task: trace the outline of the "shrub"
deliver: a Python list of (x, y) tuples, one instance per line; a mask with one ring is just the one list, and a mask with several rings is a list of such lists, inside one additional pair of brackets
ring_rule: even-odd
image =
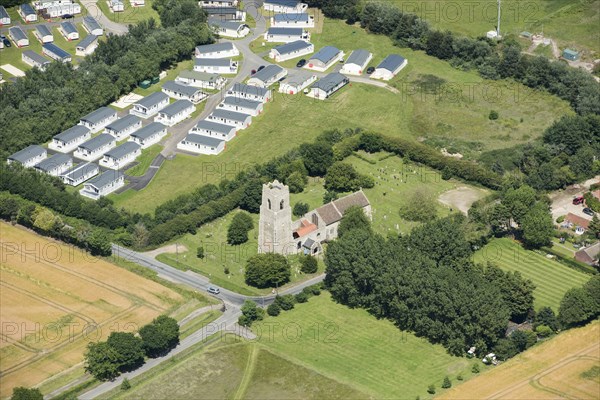
[(228, 228), (227, 237), (227, 242), (232, 245), (237, 245), (242, 244), (248, 241), (248, 233), (253, 227), (253, 221), (251, 217), (248, 213), (244, 212), (240, 212), (235, 215), (230, 224)]
[(308, 301), (308, 297), (306, 293), (302, 292), (301, 292), (295, 295), (295, 301), (298, 303), (305, 303)]
[(540, 325), (535, 328), (535, 330), (536, 334), (541, 338), (545, 338), (551, 336), (554, 332), (551, 328), (545, 325)]
[(462, 375), (463, 374), (459, 374), (458, 376), (457, 374), (457, 380), (462, 381), (464, 379)]
[(267, 314), (270, 316), (277, 316), (280, 314), (281, 310), (280, 306), (276, 303), (271, 303), (267, 308)]
[(294, 206), (292, 211), (294, 216), (299, 217), (305, 215), (309, 210), (309, 206), (307, 203), (299, 202), (294, 205)]
[(306, 274), (309, 274), (316, 273), (318, 269), (318, 263), (317, 259), (309, 255), (306, 255), (301, 257), (301, 271)]
[(230, 270), (229, 267), (225, 266), (227, 267), (224, 267), (224, 274), (228, 275), (230, 274)]
[(278, 296), (275, 298), (275, 302), (279, 305), (282, 310), (287, 311), (288, 311), (294, 308), (294, 306), (295, 300), (293, 295), (289, 294), (288, 295)]
[(120, 389), (123, 391), (129, 390), (131, 387), (131, 385), (128, 379), (126, 378), (124, 378), (121, 385), (120, 384)]
[(40, 390), (37, 388), (15, 387), (11, 396), (11, 400), (43, 400), (43, 396)]
[(556, 220), (557, 223), (559, 224), (563, 222), (564, 222), (565, 218), (564, 214), (563, 216), (559, 216)]
[(497, 120), (499, 117), (499, 115), (497, 111), (493, 110), (491, 111), (490, 112), (488, 118), (491, 120)]
[(471, 371), (476, 374), (480, 373), (480, 368), (478, 364), (474, 364), (472, 367)]
[(445, 389), (450, 388), (452, 385), (450, 380), (447, 375), (444, 379), (441, 387)]
[(205, 257), (205, 253), (204, 248), (203, 246), (199, 246), (197, 249), (197, 254), (196, 252), (197, 258), (202, 259)]
[(430, 394), (434, 394), (436, 393), (435, 386), (432, 384), (431, 386), (430, 384), (427, 390), (428, 393)]

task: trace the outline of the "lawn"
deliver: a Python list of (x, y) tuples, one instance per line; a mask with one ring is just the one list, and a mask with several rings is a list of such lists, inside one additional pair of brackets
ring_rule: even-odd
[(145, 0), (145, 7), (132, 7), (129, 1), (124, 1), (125, 8), (123, 12), (119, 12), (115, 13), (110, 10), (106, 1), (107, 0), (98, 0), (96, 4), (104, 14), (106, 16), (112, 21), (123, 24), (135, 24), (138, 22), (152, 18), (160, 25), (160, 19), (158, 14), (152, 7), (152, 0)]
[(145, 174), (154, 158), (161, 152), (162, 146), (155, 144), (146, 149), (143, 149), (141, 156), (136, 159), (137, 164), (130, 168), (125, 171), (127, 175), (134, 176), (140, 176)]
[(475, 262), (493, 262), (501, 268), (508, 271), (519, 271), (523, 277), (532, 281), (536, 287), (534, 291), (534, 305), (536, 310), (547, 305), (558, 312), (560, 302), (565, 292), (573, 287), (579, 287), (589, 280), (590, 275), (577, 271), (533, 251), (524, 250), (518, 243), (507, 238), (493, 240), (474, 255)]

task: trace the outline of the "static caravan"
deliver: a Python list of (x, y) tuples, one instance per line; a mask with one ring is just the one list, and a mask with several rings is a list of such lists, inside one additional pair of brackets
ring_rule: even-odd
[(106, 152), (110, 150), (116, 146), (116, 139), (112, 136), (108, 134), (101, 134), (85, 142), (78, 146), (74, 153), (73, 152), (74, 157), (88, 161), (94, 161), (98, 159)]
[(94, 111), (81, 118), (79, 124), (87, 127), (94, 133), (98, 132), (105, 128), (109, 124), (117, 119), (117, 112), (109, 107), (102, 107)]
[(194, 134), (217, 138), (222, 140), (228, 141), (234, 138), (237, 130), (235, 126), (222, 124), (220, 123), (204, 120), (200, 120), (189, 132), (190, 134)]
[(130, 114), (136, 115), (140, 117), (145, 119), (150, 117), (154, 115), (159, 111), (165, 107), (169, 105), (169, 97), (165, 94), (161, 92), (157, 92), (145, 97), (134, 104), (130, 110)]
[(233, 38), (242, 38), (246, 36), (250, 33), (250, 28), (244, 22), (236, 21), (222, 21), (218, 19), (212, 19), (208, 22), (214, 33), (222, 37)]
[(48, 146), (50, 149), (64, 153), (70, 152), (74, 150), (81, 144), (91, 139), (91, 132), (87, 127), (80, 125), (76, 125), (54, 136)]
[(188, 100), (195, 104), (200, 102), (209, 96), (198, 88), (194, 87), (180, 84), (174, 81), (166, 81), (162, 87), (162, 92), (166, 94), (170, 97), (178, 100), (181, 99)]
[(145, 5), (145, 0), (129, 0), (132, 7), (144, 7)]
[(325, 46), (316, 53), (310, 58), (305, 66), (305, 68), (323, 72), (330, 68), (337, 62), (343, 58), (344, 52), (332, 46)]
[(96, 200), (111, 193), (124, 186), (125, 182), (123, 172), (109, 170), (94, 178), (85, 183), (83, 188), (78, 192), (83, 196)]
[(63, 183), (72, 186), (77, 186), (81, 184), (99, 173), (99, 168), (96, 164), (87, 162), (78, 165), (64, 172), (61, 176)]
[(54, 41), (53, 35), (50, 29), (45, 25), (37, 25), (34, 31), (34, 35), (42, 44), (46, 43), (50, 43)]
[(222, 43), (219, 43), (207, 45), (197, 46), (195, 50), (195, 58), (205, 58), (212, 59), (229, 58), (238, 56), (240, 53), (236, 46), (230, 42), (226, 42)]
[(43, 160), (47, 157), (47, 153), (46, 149), (41, 146), (37, 145), (31, 145), (26, 148), (15, 153), (8, 157), (7, 161), (8, 165), (14, 162), (21, 164), (25, 167), (32, 167), (37, 164)]
[(69, 22), (62, 22), (58, 28), (62, 35), (69, 41), (75, 40), (79, 39), (79, 33), (76, 27), (73, 23)]
[(272, 49), (269, 53), (269, 57), (274, 60), (278, 62), (282, 62), (291, 59), (300, 57), (314, 52), (314, 45), (311, 43), (302, 40), (298, 40), (284, 45), (278, 46)]
[(42, 161), (33, 167), (41, 172), (45, 173), (52, 176), (59, 176), (66, 171), (73, 167), (73, 161), (70, 156), (65, 154), (57, 153)]
[(116, 138), (119, 141), (129, 137), (130, 134), (142, 127), (142, 120), (138, 117), (134, 115), (129, 114), (111, 123), (105, 127), (104, 132), (109, 134)]
[(302, 40), (306, 41), (310, 40), (310, 33), (302, 28), (291, 28), (275, 27), (271, 27), (265, 32), (264, 37), (265, 41), (268, 42), (290, 43), (295, 41)]
[(306, 11), (309, 5), (300, 2), (300, 0), (264, 0), (263, 6), (265, 11), (270, 11), (276, 13), (302, 13)]
[(331, 73), (326, 76), (322, 78), (310, 88), (310, 90), (307, 96), (320, 100), (324, 100), (331, 96), (334, 93), (349, 83), (349, 79), (345, 76), (339, 73)]
[(259, 101), (254, 101), (232, 96), (228, 96), (219, 104), (217, 109), (221, 109), (225, 110), (234, 111), (251, 115), (256, 116), (263, 112), (263, 103)]
[(72, 58), (70, 54), (64, 50), (60, 48), (53, 43), (47, 43), (42, 45), (42, 51), (44, 55), (46, 55), (54, 60), (59, 61), (64, 63), (71, 62)]
[(238, 70), (238, 63), (230, 59), (216, 59), (196, 58), (194, 61), (194, 71), (211, 73), (222, 74), (236, 74)]
[(173, 103), (159, 111), (157, 116), (154, 119), (155, 122), (158, 122), (168, 126), (172, 126), (182, 121), (191, 115), (195, 111), (195, 107), (193, 103), (188, 100), (178, 100)]
[(14, 26), (9, 28), (9, 36), (15, 44), (17, 47), (21, 47), (28, 46), (29, 44), (29, 40), (26, 34), (20, 26)]
[(141, 146), (135, 142), (128, 141), (105, 153), (100, 161), (100, 165), (110, 169), (120, 169), (132, 162), (141, 155)]
[(167, 135), (167, 130), (166, 126), (158, 122), (152, 122), (144, 127), (132, 133), (129, 140), (139, 145), (144, 149), (150, 146), (159, 142), (163, 137)]
[(123, 12), (125, 7), (123, 1), (121, 0), (108, 0), (109, 8), (114, 12)]
[(216, 109), (207, 117), (207, 121), (214, 122), (221, 124), (229, 125), (234, 127), (238, 130), (247, 128), (251, 125), (252, 117), (251, 115), (237, 112), (220, 109)]
[(275, 14), (271, 19), (271, 27), (296, 28), (314, 28), (315, 24), (314, 17), (306, 13), (285, 13), (283, 14)]
[(40, 1), (35, 1), (34, 0), (33, 5), (36, 10), (41, 10), (46, 9), (53, 6), (59, 6), (72, 4), (74, 2), (71, 0), (42, 0)]
[(11, 24), (11, 19), (9, 15), (4, 6), (0, 6), (0, 26), (9, 25)]
[(26, 4), (21, 4), (18, 9), (18, 13), (21, 17), (25, 23), (37, 22), (38, 18), (37, 13), (29, 3), (24, 3)]
[(393, 78), (398, 73), (407, 65), (408, 61), (400, 55), (393, 54), (386, 57), (375, 69), (375, 70), (371, 76), (372, 79), (379, 79), (387, 81)]
[(57, 5), (46, 8), (46, 13), (49, 17), (53, 18), (57, 18), (67, 14), (75, 15), (81, 13), (81, 8), (80, 4), (76, 3), (71, 4)]
[(103, 35), (103, 29), (101, 25), (91, 16), (87, 16), (83, 17), (83, 26), (84, 28), (90, 35), (101, 36)]
[(98, 46), (98, 37), (94, 35), (90, 34), (78, 43), (76, 47), (76, 55), (82, 56), (86, 56), (92, 54)]
[(340, 71), (342, 73), (352, 75), (361, 75), (366, 69), (368, 64), (372, 58), (372, 53), (366, 50), (360, 49), (358, 50), (354, 50), (350, 56), (347, 59)]
[(287, 76), (288, 72), (287, 70), (277, 65), (269, 65), (257, 72), (248, 80), (248, 85), (261, 87), (262, 88), (266, 88), (270, 86), (274, 83), (283, 79)]
[(195, 153), (200, 154), (213, 155), (217, 155), (225, 149), (226, 143), (225, 141), (216, 138), (205, 136), (193, 134), (188, 134), (177, 146), (178, 149)]
[(41, 55), (31, 50), (26, 50), (22, 52), (21, 58), (23, 62), (33, 67), (36, 67), (43, 71), (50, 64), (50, 60), (46, 59)]
[(238, 0), (200, 0), (199, 2), (199, 6), (203, 8), (220, 7), (237, 7), (238, 3)]
[(235, 7), (209, 7), (203, 9), (208, 15), (209, 19), (214, 20), (216, 19), (224, 21), (240, 21), (242, 22), (246, 20), (246, 12)]
[(222, 88), (226, 84), (227, 80), (219, 75), (218, 74), (193, 71), (185, 70), (180, 72), (175, 81), (184, 85), (206, 89), (217, 90)]
[(279, 88), (279, 92), (286, 94), (294, 95), (302, 91), (317, 80), (317, 76), (313, 74), (301, 72), (295, 72), (293, 76), (289, 76), (280, 84)]
[(270, 100), (272, 94), (270, 89), (265, 88), (256, 86), (252, 86), (241, 83), (235, 83), (227, 92), (227, 96), (230, 96), (242, 99), (257, 101), (264, 103)]

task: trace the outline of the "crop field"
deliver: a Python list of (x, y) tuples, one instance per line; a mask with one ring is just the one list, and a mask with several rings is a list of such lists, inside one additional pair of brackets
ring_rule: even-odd
[(488, 372), (450, 390), (439, 397), (441, 399), (491, 398), (498, 399), (540, 399), (559, 398), (582, 399), (597, 399), (600, 392), (600, 323), (596, 320), (584, 327), (568, 330), (551, 339), (520, 354)]
[(5, 223), (0, 223), (1, 236), (0, 291), (2, 334), (0, 341), (0, 396), (6, 397), (15, 386), (33, 386), (50, 377), (80, 363), (87, 343), (105, 338), (114, 330), (134, 331), (157, 316), (176, 309), (185, 301), (181, 295), (161, 285), (87, 254), (77, 248), (53, 241)]
[(590, 276), (582, 272), (575, 270), (535, 252), (523, 249), (518, 243), (506, 238), (493, 240), (486, 246), (475, 254), (474, 258), (475, 262), (491, 262), (508, 271), (519, 271), (524, 278), (529, 279), (535, 284), (534, 297), (534, 305), (537, 311), (540, 307), (548, 306), (558, 311), (560, 301), (566, 291), (572, 288), (581, 286), (589, 280)]

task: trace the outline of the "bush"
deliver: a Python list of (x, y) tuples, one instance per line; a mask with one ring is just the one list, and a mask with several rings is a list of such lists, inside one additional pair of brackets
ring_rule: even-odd
[(565, 218), (564, 214), (563, 216), (559, 216), (556, 220), (557, 223), (560, 224), (563, 222), (564, 222)]
[(40, 390), (37, 388), (15, 387), (11, 396), (11, 400), (43, 400), (43, 396)]
[(318, 263), (317, 259), (309, 255), (304, 255), (306, 256), (301, 256), (301, 271), (306, 274), (312, 274), (317, 272), (318, 268)]
[(254, 321), (259, 321), (264, 319), (265, 311), (264, 309), (258, 307), (255, 302), (246, 300), (241, 308), (242, 314), (238, 320), (238, 324), (245, 326), (250, 327)]
[(471, 369), (472, 373), (476, 374), (480, 373), (480, 368), (478, 364), (474, 364)]
[(295, 295), (295, 301), (298, 303), (306, 303), (308, 300), (308, 296), (305, 292), (301, 292)]
[(258, 254), (248, 259), (245, 272), (245, 280), (247, 284), (259, 288), (263, 288), (280, 286), (286, 283), (290, 280), (291, 272), (287, 258), (280, 254), (270, 253)]
[(227, 267), (224, 267), (224, 273), (225, 275), (229, 275), (230, 274), (230, 270), (229, 267), (225, 266)]
[(431, 386), (430, 384), (427, 390), (428, 393), (430, 394), (434, 394), (436, 393), (435, 386), (432, 384)]
[(307, 203), (299, 202), (294, 205), (294, 206), (292, 211), (294, 216), (299, 217), (300, 217), (306, 214), (309, 210), (309, 206)]
[(554, 332), (551, 328), (545, 325), (538, 325), (535, 329), (536, 334), (541, 338), (545, 338), (551, 336)]
[(126, 378), (124, 378), (121, 385), (120, 384), (120, 389), (123, 391), (129, 390), (131, 387), (131, 385), (128, 379)]
[(445, 389), (450, 388), (452, 385), (450, 380), (447, 375), (444, 379), (441, 387)]
[(280, 306), (276, 303), (271, 303), (267, 308), (267, 314), (270, 316), (277, 316), (280, 314), (281, 310)]
[(205, 253), (204, 248), (203, 246), (199, 246), (197, 249), (197, 254), (196, 252), (197, 258), (202, 259), (205, 257)]
[(464, 379), (462, 375), (463, 374), (458, 374), (456, 379), (460, 381), (462, 381)]
[(491, 111), (490, 112), (488, 118), (491, 120), (497, 120), (499, 117), (499, 115), (497, 111), (493, 110)]
[(293, 295), (289, 294), (288, 295), (278, 296), (276, 296), (275, 301), (280, 307), (283, 311), (288, 311), (294, 308), (295, 299)]
[(240, 212), (235, 215), (230, 224), (228, 228), (227, 237), (227, 242), (231, 245), (237, 245), (242, 244), (248, 241), (248, 233), (253, 227), (253, 222), (252, 218), (248, 213), (244, 212)]

